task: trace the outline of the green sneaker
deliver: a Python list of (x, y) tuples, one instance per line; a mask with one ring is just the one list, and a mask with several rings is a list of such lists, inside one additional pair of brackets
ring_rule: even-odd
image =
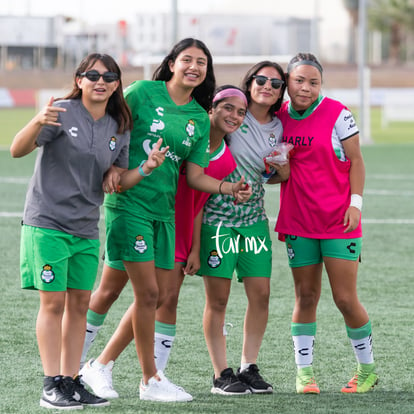
[(296, 385), (296, 392), (299, 394), (319, 394), (320, 390), (316, 382), (314, 376), (313, 369), (310, 365), (310, 367), (301, 368), (297, 370)]
[(378, 382), (378, 376), (375, 372), (375, 364), (373, 363), (371, 364), (359, 364), (356, 372), (352, 379), (348, 383), (346, 386), (341, 389), (341, 392), (346, 393), (365, 393), (373, 389)]

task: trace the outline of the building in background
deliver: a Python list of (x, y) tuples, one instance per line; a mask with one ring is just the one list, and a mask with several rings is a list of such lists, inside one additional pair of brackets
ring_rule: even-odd
[[(265, 15), (251, 15), (243, 14), (230, 16), (221, 14), (206, 14), (202, 15), (180, 14), (178, 18), (177, 38), (194, 37), (205, 41), (214, 56), (238, 56), (253, 55), (258, 56), (287, 55), (295, 53), (299, 50), (310, 50), (312, 41), (311, 20), (291, 17), (276, 17), (269, 14)], [(139, 54), (165, 55), (174, 42), (171, 38), (172, 28), (172, 20), (168, 14), (145, 14), (136, 17), (136, 23), (130, 26), (131, 35), (130, 40), (134, 42), (135, 52)]]
[[(194, 13), (152, 12), (133, 13), (125, 20), (92, 24), (78, 18), (59, 15), (48, 17), (30, 15), (16, 16), (0, 16), (0, 70), (27, 69), (47, 70), (55, 68), (71, 70), (85, 55), (92, 51), (108, 53), (115, 57), (122, 66), (143, 66), (160, 60), (178, 39), (186, 37), (195, 37), (205, 41), (216, 60), (229, 63), (248, 57), (250, 62), (266, 57), (281, 61), (280, 57), (289, 57), (300, 51), (312, 51), (325, 63), (354, 64), (357, 47), (353, 41), (357, 20), (351, 25), (349, 16), (344, 7), (337, 4), (334, 18), (322, 17), (327, 5), (320, 0), (315, 0), (314, 12), (298, 17), (287, 12), (281, 13), (272, 12), (259, 14), (241, 12), (237, 14), (219, 13)], [(391, 42), (387, 42), (388, 33), (370, 30), (367, 35), (367, 64), (380, 65), (386, 61)], [(401, 41), (403, 50), (412, 51), (412, 34), (408, 33)], [(408, 60), (414, 54), (406, 52)]]
[(47, 17), (30, 17), (0, 16), (0, 68), (8, 70), (12, 70), (17, 68), (30, 69), (34, 67), (51, 68), (56, 67), (58, 61), (59, 49), (59, 37), (60, 32), (59, 27), (60, 17), (53, 18)]
[[(111, 54), (124, 66), (142, 65), (153, 56), (159, 62), (159, 56), (165, 55), (174, 43), (171, 35), (173, 22), (170, 15), (166, 13), (136, 15), (132, 25), (122, 21), (112, 24), (105, 24), (89, 26), (63, 16), (47, 17), (21, 16), (0, 16), (0, 69), (10, 70), (17, 69), (35, 69), (72, 68), (87, 53), (94, 51)], [(310, 50), (312, 42), (311, 20), (305, 18), (261, 16), (235, 15), (229, 20), (228, 16), (209, 14), (203, 15), (179, 14), (177, 25), (177, 38), (194, 37), (204, 40), (215, 57), (270, 56), (293, 55), (299, 50)]]

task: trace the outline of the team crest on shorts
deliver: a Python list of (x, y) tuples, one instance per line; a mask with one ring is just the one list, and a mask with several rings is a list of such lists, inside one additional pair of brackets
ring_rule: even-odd
[(136, 238), (134, 245), (134, 249), (141, 254), (145, 252), (148, 248), (147, 244), (142, 235), (137, 235)]
[(291, 244), (289, 243), (288, 242), (287, 249), (287, 253), (290, 260), (293, 260), (295, 256), (295, 253), (293, 248)]
[(55, 279), (55, 275), (52, 269), (52, 266), (48, 264), (47, 264), (43, 266), (43, 269), (41, 273), (41, 279), (43, 282), (48, 284), (54, 281)]
[(210, 255), (207, 262), (210, 267), (213, 268), (217, 268), (221, 263), (221, 259), (218, 254), (217, 250), (212, 250), (210, 253)]
[(109, 143), (109, 147), (111, 151), (114, 151), (116, 147), (116, 144), (117, 138), (113, 136), (113, 138), (112, 136)]

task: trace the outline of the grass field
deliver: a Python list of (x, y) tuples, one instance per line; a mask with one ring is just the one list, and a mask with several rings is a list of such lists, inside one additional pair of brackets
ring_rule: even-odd
[[(339, 390), (352, 376), (355, 362), (342, 319), (332, 300), (326, 276), (324, 280), (322, 296), (318, 310), (318, 328), (316, 340), (314, 366), (321, 392), (319, 396), (301, 396), (295, 394), (295, 370), (290, 331), (290, 319), (293, 303), (293, 285), (283, 244), (274, 239), (274, 252), (269, 324), (258, 361), (263, 376), (274, 385), (275, 394), (262, 396), (224, 397), (210, 394), (212, 370), (202, 332), (202, 317), (204, 298), (202, 281), (196, 277), (185, 279), (179, 304), (177, 334), (167, 373), (171, 380), (181, 385), (194, 396), (194, 402), (182, 404), (159, 404), (140, 401), (138, 397), (139, 366), (134, 347), (130, 345), (117, 362), (114, 369), (114, 384), (121, 397), (106, 408), (87, 410), (96, 413), (256, 413), (414, 413), (414, 401), (413, 306), (414, 281), (412, 268), (414, 224), (414, 155), (413, 130), (411, 126), (409, 143), (397, 145), (373, 145), (362, 147), (367, 169), (363, 214), (364, 245), (358, 283), (360, 299), (367, 308), (373, 325), (374, 349), (380, 382), (373, 392), (365, 395), (342, 395)], [(0, 151), (0, 249), (2, 256), (0, 263), (0, 368), (0, 413), (46, 413), (39, 407), (42, 379), (42, 370), (35, 337), (35, 323), (38, 306), (38, 294), (21, 290), (19, 276), (19, 246), (20, 224), (27, 184), (33, 169), (34, 153), (22, 159), (12, 160), (8, 151)], [(246, 301), (242, 285), (234, 282), (228, 308), (227, 321), (233, 325), (228, 334), (228, 359), (230, 366), (237, 368), (240, 362), (243, 317)], [(131, 289), (127, 288), (112, 308), (91, 352), (95, 357), (109, 338), (132, 299)], [(273, 227), (278, 205), (278, 187), (269, 187), (266, 196), (267, 210)]]

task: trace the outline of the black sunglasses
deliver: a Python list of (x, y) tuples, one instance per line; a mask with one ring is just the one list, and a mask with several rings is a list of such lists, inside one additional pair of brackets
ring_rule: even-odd
[(117, 73), (108, 71), (102, 74), (101, 74), (96, 70), (91, 70), (89, 71), (83, 72), (78, 76), (83, 76), (87, 78), (89, 80), (93, 82), (95, 82), (99, 80), (102, 75), (103, 82), (104, 81), (110, 83), (120, 79)]
[(254, 78), (258, 86), (264, 86), (268, 79), (269, 80), (273, 89), (279, 89), (284, 83), (284, 81), (280, 79), (276, 78), (269, 78), (265, 76), (261, 75), (253, 75), (252, 78)]

